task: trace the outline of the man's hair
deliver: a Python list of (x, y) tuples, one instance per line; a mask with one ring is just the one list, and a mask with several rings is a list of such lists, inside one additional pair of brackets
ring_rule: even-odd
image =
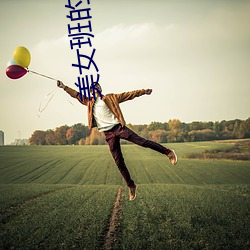
[(100, 83), (98, 82), (94, 82), (90, 85), (92, 86), (90, 87), (99, 85), (101, 87)]
[[(100, 84), (98, 83), (100, 82), (93, 82), (90, 87), (90, 91), (93, 91), (95, 89), (100, 93), (102, 92), (102, 88)], [(99, 92), (98, 88), (95, 87), (98, 87), (99, 85), (100, 92)]]

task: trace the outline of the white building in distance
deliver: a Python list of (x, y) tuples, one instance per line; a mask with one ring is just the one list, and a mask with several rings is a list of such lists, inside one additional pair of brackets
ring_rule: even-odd
[(0, 146), (4, 145), (4, 132), (2, 131), (0, 131)]

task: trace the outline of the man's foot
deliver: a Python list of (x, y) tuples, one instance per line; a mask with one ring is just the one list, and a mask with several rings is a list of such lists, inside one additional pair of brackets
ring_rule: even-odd
[(132, 201), (136, 198), (136, 185), (133, 186), (135, 187), (129, 187), (129, 200)]
[(167, 155), (172, 165), (176, 165), (177, 163), (177, 156), (174, 151), (175, 150), (171, 150), (171, 152)]

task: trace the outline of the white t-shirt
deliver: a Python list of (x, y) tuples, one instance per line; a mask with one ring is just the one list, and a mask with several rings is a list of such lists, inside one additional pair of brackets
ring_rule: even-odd
[(98, 129), (101, 133), (101, 131), (106, 131), (112, 129), (115, 125), (119, 124), (119, 122), (118, 120), (105, 103), (106, 102), (102, 101), (100, 97), (97, 97), (94, 104), (93, 109), (93, 114), (97, 124)]

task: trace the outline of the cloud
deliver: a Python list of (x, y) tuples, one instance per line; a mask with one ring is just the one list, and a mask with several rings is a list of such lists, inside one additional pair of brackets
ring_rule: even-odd
[(104, 59), (108, 61), (113, 60), (119, 61), (135, 59), (137, 55), (140, 55), (140, 51), (142, 52), (141, 57), (148, 50), (153, 47), (154, 47), (153, 42), (153, 37), (156, 33), (155, 30), (156, 26), (152, 23), (144, 23), (140, 24), (135, 24), (131, 25), (119, 24), (109, 28), (98, 34), (96, 34), (95, 39), (96, 48), (100, 51), (102, 59)]
[(96, 35), (96, 40), (97, 38), (98, 42), (104, 46), (111, 46), (116, 45), (119, 43), (123, 43), (121, 44), (132, 42), (138, 43), (138, 39), (139, 41), (142, 39), (146, 36), (148, 36), (154, 25), (153, 23), (144, 23), (140, 24), (135, 24), (131, 25), (119, 24), (109, 28), (100, 33)]

